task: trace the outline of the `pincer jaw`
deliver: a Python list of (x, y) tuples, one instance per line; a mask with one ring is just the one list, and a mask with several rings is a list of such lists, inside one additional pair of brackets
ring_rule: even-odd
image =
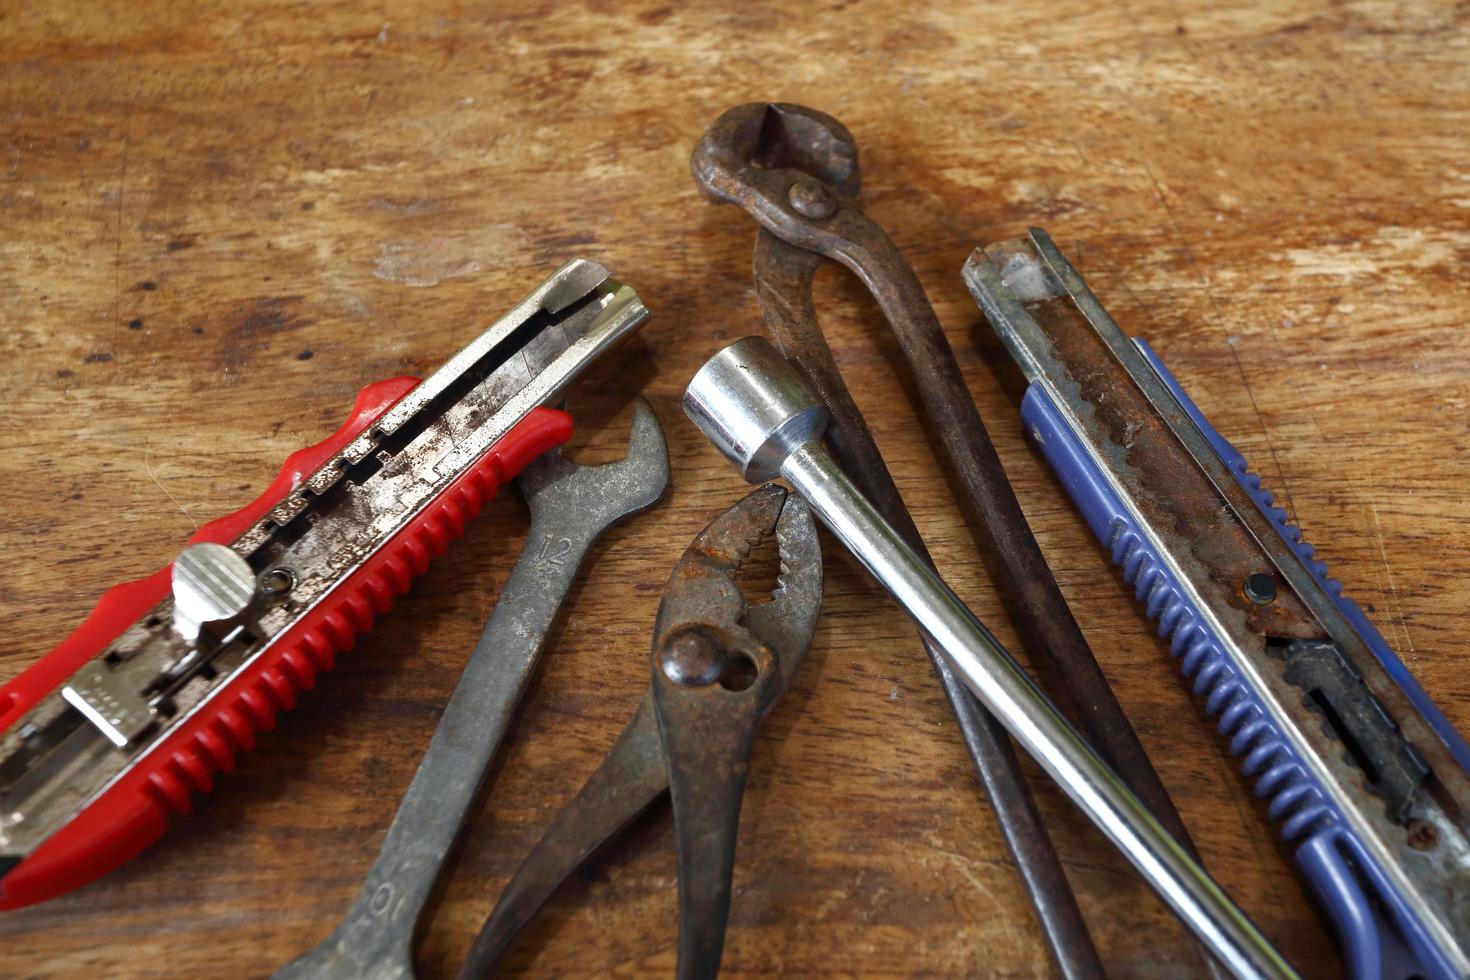
[(791, 184), (797, 174), (816, 179), (844, 198), (856, 199), (860, 185), (856, 143), (849, 131), (834, 117), (805, 107), (781, 103), (749, 103), (727, 110), (709, 127), (694, 148), (690, 168), (697, 183), (714, 199), (749, 206), (749, 198), (762, 193), (775, 194), (779, 183)]

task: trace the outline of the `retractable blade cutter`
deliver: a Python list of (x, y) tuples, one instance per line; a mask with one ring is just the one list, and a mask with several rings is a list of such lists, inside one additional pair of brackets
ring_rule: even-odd
[(168, 568), (107, 591), (89, 617), (50, 653), (0, 689), (0, 909), (22, 906), (60, 895), (130, 860), (165, 831), (170, 815), (183, 813), (263, 730), (385, 610), (522, 466), (571, 437), (571, 417), (548, 406), (595, 360), (638, 327), (648, 314), (634, 291), (593, 262), (573, 259), (427, 379), (398, 377), (363, 388), (346, 423), (326, 440), (292, 455), (267, 490), (245, 508), (202, 527)]
[(1030, 382), (1021, 409), (1023, 424), (1177, 657), (1181, 671), (1224, 736), (1334, 928), (1345, 963), (1355, 978), (1470, 977), (1470, 749), (1355, 602), (1348, 598), (1237, 450), (1214, 429), (1145, 341), (1128, 339), (1045, 231), (1033, 228), (1028, 236), (975, 250), (964, 270), (966, 281), (989, 321)]

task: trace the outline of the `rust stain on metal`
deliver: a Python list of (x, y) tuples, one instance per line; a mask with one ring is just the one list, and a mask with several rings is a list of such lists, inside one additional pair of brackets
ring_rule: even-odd
[(1243, 584), (1251, 575), (1268, 567), (1259, 545), (1222, 498), (1141, 391), (1130, 382), (1109, 351), (1071, 303), (1060, 300), (1029, 303), (1026, 309), (1049, 339), (1058, 362), (1067, 366), (1068, 373), (1112, 442), (1139, 476), (1139, 501), (1150, 524), (1162, 518), (1208, 572), (1218, 600), (1240, 611), (1255, 634), (1297, 639), (1325, 638), (1325, 633), (1297, 595), (1282, 582), (1273, 600), (1261, 605), (1243, 595)]

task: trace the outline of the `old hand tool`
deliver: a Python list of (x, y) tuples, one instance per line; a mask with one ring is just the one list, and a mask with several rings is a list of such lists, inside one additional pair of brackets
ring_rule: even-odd
[[(778, 237), (784, 230), (767, 222), (757, 231), (754, 255), (754, 282), (762, 313), (775, 346), (795, 365), (833, 413), (828, 435), (833, 455), (884, 516), (922, 558), (929, 556), (860, 410), (847, 389), (820, 328), (813, 298), (813, 279), (827, 255)], [(984, 710), (947, 665), (939, 648), (921, 634), (922, 642), (954, 712), (962, 738), (986, 790), (1050, 950), (1063, 975), (1071, 980), (1099, 979), (1105, 974), (1092, 939), (1013, 747), (1001, 726)], [(856, 147), (838, 122), (820, 113), (794, 106), (753, 104), (724, 113), (696, 145), (691, 166), (696, 180), (719, 199), (733, 200), (760, 216), (756, 206), (769, 198), (759, 185), (773, 180), (766, 172), (774, 166), (792, 174), (791, 189), (804, 180), (832, 190), (833, 198), (856, 199), (859, 187)], [(884, 258), (902, 265), (902, 258), (890, 248)], [(740, 169), (751, 161), (761, 162), (763, 169)], [(873, 235), (873, 226), (864, 219), (859, 227)], [(787, 189), (787, 201), (794, 209), (798, 203)], [(799, 210), (792, 220), (811, 221)], [(929, 329), (939, 329), (930, 317)]]
[[(824, 259), (845, 264), (867, 285), (899, 339), (944, 452), (966, 491), (961, 503), (982, 551), (1000, 557), (1028, 652), (1095, 745), (1177, 839), (1193, 851), (1186, 830), (1070, 612), (1017, 502), (938, 320), (918, 280), (890, 237), (857, 204), (860, 180), (857, 145), (845, 127), (829, 115), (798, 105), (754, 103), (727, 110), (703, 135), (690, 161), (696, 181), (716, 199), (737, 204), (759, 222), (753, 275), (766, 324), (781, 352), (793, 361), (834, 414), (830, 437), (833, 455), (911, 547), (924, 556), (923, 545), (823, 339), (812, 300), (812, 278)], [(929, 650), (1059, 966), (1067, 977), (1101, 976), (1102, 966), (1011, 749), (994, 721), (980, 711), (931, 645)]]
[(597, 540), (616, 524), (655, 505), (668, 487), (668, 451), (654, 413), (641, 398), (637, 400), (628, 451), (622, 461), (596, 466), (581, 466), (552, 451), (529, 465), (518, 479), (531, 513), (531, 527), (519, 558), (472, 653), (370, 871), (347, 917), (324, 942), (274, 974), (280, 980), (319, 978), (394, 980), (412, 977), (413, 944), (427, 900), (446, 863), (470, 807), (522, 697), (558, 613), (582, 565)]
[(829, 413), (786, 361), (763, 338), (747, 337), (720, 351), (697, 372), (684, 395), (685, 413), (752, 483), (780, 474), (802, 495), (821, 519), (935, 641), (966, 684), (1121, 852), (1221, 963), (1241, 977), (1290, 977), (1294, 972), (1256, 928), (1079, 735), (967, 607), (895, 531), (832, 460), (820, 443)]
[[(821, 559), (815, 525), (805, 504), (774, 484), (756, 490), (712, 522), (694, 540), (672, 573), (656, 619), (651, 659), (651, 688), (607, 757), (522, 864), (474, 942), (459, 975), (464, 980), (485, 976), (561, 881), (669, 789), (675, 818), (679, 877), (678, 976), (713, 977), (722, 954), (741, 801), (756, 728), (791, 683), (812, 639), (822, 592)], [(779, 546), (781, 575), (769, 601), (747, 605), (735, 576), (751, 549), (774, 534)]]
[(1027, 237), (976, 250), (964, 275), (991, 324), (1031, 382), (1021, 407), (1025, 426), (1158, 627), (1250, 778), (1333, 923), (1346, 961), (1356, 978), (1470, 977), (1470, 749), (1327, 569), (1239, 454), (1210, 424), (1144, 341), (1129, 341), (1046, 233), (1034, 228)]
[[(749, 103), (722, 114), (696, 145), (690, 165), (696, 181), (716, 199), (740, 204), (760, 221), (754, 254), (754, 284), (767, 327), (778, 349), (794, 363), (833, 413), (829, 436), (833, 455), (915, 551), (927, 560), (927, 552), (865, 421), (837, 369), (818, 322), (811, 289), (817, 269), (826, 261), (866, 262), (860, 275), (868, 284), (912, 276), (891, 242), (877, 253), (852, 254), (841, 231), (832, 225), (820, 236), (815, 231), (848, 206), (847, 222), (866, 238), (887, 241), (882, 231), (855, 208), (860, 182), (856, 145), (835, 118), (800, 106)], [(958, 728), (989, 797), (1052, 954), (1063, 975), (1074, 980), (1102, 977), (1104, 971), (1086, 924), (1013, 749), (1000, 725), (982, 708), (948, 666), (937, 646), (920, 636), (957, 719)], [(945, 342), (920, 289), (920, 306), (911, 313)], [(772, 216), (783, 210), (792, 212), (779, 221)]]
[(346, 424), (330, 438), (290, 457), (272, 485), (250, 505), (201, 529), (170, 568), (108, 591), (86, 621), (48, 655), (0, 691), (0, 908), (26, 905), (74, 888), (132, 858), (165, 830), (170, 813), (182, 813), (242, 751), (334, 661), (447, 545), (507, 478), (570, 435), (570, 418), (545, 406), (612, 345), (635, 329), (647, 315), (636, 294), (595, 264), (577, 259), (559, 270), (428, 379), (398, 378), (363, 389)]

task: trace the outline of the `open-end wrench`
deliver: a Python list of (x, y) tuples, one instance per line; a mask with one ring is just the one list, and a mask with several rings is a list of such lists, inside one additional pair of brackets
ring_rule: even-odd
[(598, 466), (580, 466), (553, 452), (527, 467), (518, 480), (532, 514), (527, 541), (447, 706), (419, 768), (388, 831), (378, 857), (347, 916), (324, 942), (276, 972), (277, 980), (316, 978), (383, 980), (413, 977), (412, 954), (418, 922), (526, 686), (559, 610), (584, 561), (598, 538), (617, 523), (656, 504), (669, 482), (668, 452), (659, 424), (646, 402), (637, 400), (628, 451), (622, 460)]

